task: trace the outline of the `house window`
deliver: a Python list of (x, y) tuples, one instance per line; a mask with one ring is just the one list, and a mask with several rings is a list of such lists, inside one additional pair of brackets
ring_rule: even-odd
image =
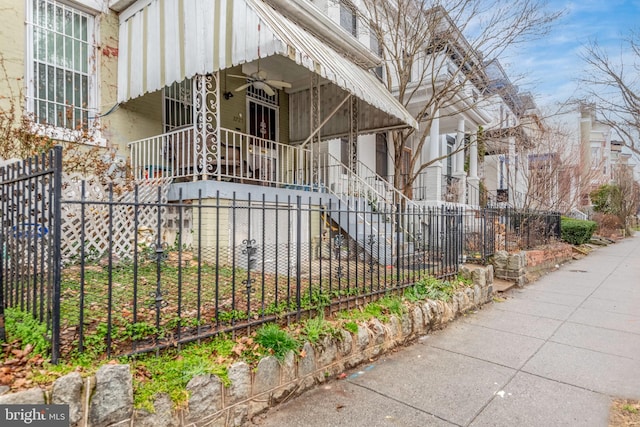
[(386, 179), (388, 176), (388, 156), (387, 133), (377, 133), (376, 136), (376, 174), (381, 177)]
[[(377, 55), (382, 59), (384, 58), (383, 46), (378, 39), (375, 29), (374, 23), (371, 21), (369, 30), (370, 42), (370, 47), (371, 51)], [(383, 78), (383, 65), (375, 68), (374, 73), (378, 76), (379, 80)]]
[(355, 8), (352, 3), (346, 2), (340, 2), (340, 26), (356, 38), (358, 34), (357, 31), (357, 16), (355, 12)]
[(175, 129), (192, 125), (193, 123), (192, 79), (186, 79), (181, 82), (176, 82), (169, 86), (165, 87), (163, 92), (164, 102), (164, 126), (165, 132), (169, 132)]
[(95, 95), (91, 92), (95, 86), (95, 75), (93, 71), (95, 65), (94, 38), (94, 16), (53, 0), (31, 0), (27, 9), (28, 19), (31, 24), (30, 45), (27, 61), (30, 65), (28, 71), (28, 107), (37, 123), (74, 130), (87, 129), (96, 111)]
[(454, 150), (455, 140), (452, 136), (447, 136), (446, 141), (446, 147), (447, 147), (446, 151), (447, 155), (446, 164), (446, 175), (448, 176), (452, 176), (453, 174), (453, 154)]

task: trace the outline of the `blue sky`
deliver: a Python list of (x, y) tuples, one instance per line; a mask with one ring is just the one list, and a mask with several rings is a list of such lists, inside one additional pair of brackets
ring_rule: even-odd
[(579, 54), (585, 44), (595, 39), (613, 55), (619, 56), (624, 37), (633, 29), (640, 31), (640, 0), (584, 0), (580, 1), (550, 0), (549, 8), (565, 10), (565, 14), (555, 24), (549, 35), (542, 39), (519, 47), (518, 51), (503, 60), (507, 73), (514, 76), (515, 82), (522, 91), (532, 91), (537, 101), (538, 105), (542, 106), (564, 101), (571, 97), (579, 97), (581, 88), (577, 80), (584, 73), (585, 65)]

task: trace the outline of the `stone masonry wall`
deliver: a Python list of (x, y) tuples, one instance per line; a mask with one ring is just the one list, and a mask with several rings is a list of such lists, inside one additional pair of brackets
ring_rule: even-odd
[(572, 249), (571, 245), (563, 243), (558, 243), (539, 249), (523, 251), (514, 254), (510, 254), (505, 251), (498, 251), (494, 256), (493, 261), (495, 277), (502, 279), (514, 281), (519, 286), (523, 286), (549, 271), (553, 270), (557, 265), (562, 264), (572, 259)]
[(190, 396), (186, 410), (174, 411), (169, 395), (163, 394), (156, 397), (153, 413), (133, 408), (133, 394), (132, 377), (129, 365), (108, 364), (100, 367), (93, 377), (83, 378), (76, 371), (56, 380), (50, 392), (37, 388), (0, 396), (0, 404), (39, 404), (48, 403), (69, 405), (71, 422), (73, 427), (105, 427), (109, 426), (162, 427), (241, 426), (254, 416), (316, 385), (335, 378), (341, 373), (402, 344), (418, 338), (432, 330), (441, 328), (464, 312), (478, 307), (492, 300), (493, 267), (463, 267), (461, 274), (473, 280), (473, 286), (456, 293), (449, 302), (428, 300), (410, 305), (406, 313), (400, 317), (392, 316), (386, 324), (377, 319), (360, 324), (355, 334), (342, 330), (340, 339), (326, 337), (314, 346), (308, 342), (303, 345), (303, 358), (289, 352), (282, 363), (271, 356), (262, 359), (254, 370), (244, 362), (236, 362), (227, 370), (231, 385), (226, 388), (218, 377), (209, 374), (193, 377), (186, 386)]

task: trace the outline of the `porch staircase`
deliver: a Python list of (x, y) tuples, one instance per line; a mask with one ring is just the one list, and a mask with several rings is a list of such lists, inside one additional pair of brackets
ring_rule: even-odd
[[(397, 262), (399, 255), (407, 256), (415, 251), (414, 243), (417, 236), (412, 230), (420, 230), (421, 207), (410, 200), (387, 182), (381, 179), (375, 183), (369, 182), (376, 174), (359, 161), (356, 173), (327, 152), (323, 181), (332, 183), (326, 188), (331, 196), (331, 202), (327, 207), (327, 214), (366, 254), (382, 265), (391, 265)], [(415, 214), (408, 216), (399, 214), (408, 210)]]

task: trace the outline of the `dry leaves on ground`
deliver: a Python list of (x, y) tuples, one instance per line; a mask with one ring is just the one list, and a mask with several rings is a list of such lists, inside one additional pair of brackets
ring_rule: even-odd
[(610, 414), (609, 427), (640, 427), (640, 401), (624, 399), (614, 400), (612, 404)]

